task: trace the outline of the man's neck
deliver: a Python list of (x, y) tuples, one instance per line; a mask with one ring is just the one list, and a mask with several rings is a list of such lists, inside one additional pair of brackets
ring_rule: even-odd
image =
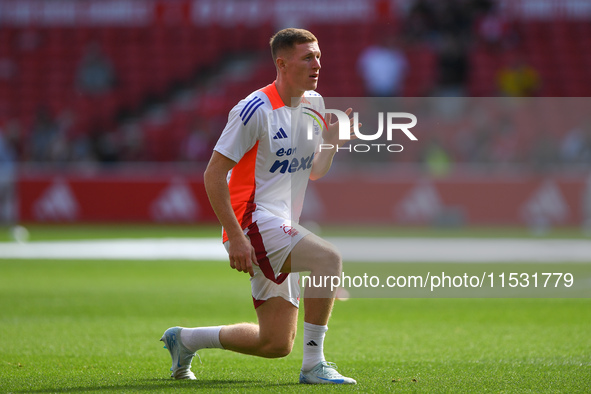
[[(292, 106), (298, 106), (305, 92), (288, 86), (278, 75), (275, 83), (278, 93), (282, 100), (285, 105), (290, 107), (294, 104), (296, 104)], [(297, 103), (293, 103), (291, 98), (298, 98)]]

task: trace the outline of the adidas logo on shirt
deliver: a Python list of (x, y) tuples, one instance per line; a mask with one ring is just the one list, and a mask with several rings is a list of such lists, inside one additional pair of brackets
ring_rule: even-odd
[(279, 130), (273, 138), (274, 139), (281, 139), (288, 138), (287, 134), (286, 133), (281, 127)]

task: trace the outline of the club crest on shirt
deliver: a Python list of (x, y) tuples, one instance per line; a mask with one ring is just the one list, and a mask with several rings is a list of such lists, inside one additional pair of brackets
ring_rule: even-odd
[(320, 126), (317, 124), (313, 124), (313, 131), (315, 135), (319, 135), (320, 133)]
[(284, 224), (279, 227), (284, 231), (284, 233), (289, 235), (292, 237), (294, 237), (298, 235), (299, 233), (299, 231), (292, 226)]

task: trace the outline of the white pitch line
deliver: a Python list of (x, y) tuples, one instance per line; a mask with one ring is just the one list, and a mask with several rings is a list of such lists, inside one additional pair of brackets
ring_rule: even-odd
[(227, 259), (227, 254), (220, 239), (127, 239), (105, 240), (55, 241), (20, 243), (0, 243), (0, 258), (25, 259), (103, 259), (144, 260), (184, 259), (195, 260), (220, 260)]
[[(453, 262), (466, 263), (491, 262), (591, 262), (591, 242), (586, 240), (540, 240), (518, 239), (465, 239), (403, 238), (327, 238), (339, 249), (345, 261), (376, 262)], [(20, 243), (0, 243), (0, 259), (110, 259), (133, 260), (227, 260), (227, 254), (219, 238), (208, 238), (204, 239), (127, 239), (105, 240), (55, 241)]]
[(330, 239), (338, 248), (345, 260), (356, 261), (385, 262), (454, 262), (463, 263), (486, 262), (591, 262), (591, 242), (586, 240), (489, 239), (470, 238), (452, 239), (430, 238), (393, 238), (389, 239), (371, 238), (334, 238)]

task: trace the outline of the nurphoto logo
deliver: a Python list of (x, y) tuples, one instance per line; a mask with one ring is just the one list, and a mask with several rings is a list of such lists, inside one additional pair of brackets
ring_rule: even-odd
[[(351, 133), (350, 119), (346, 113), (342, 111), (334, 109), (325, 109), (325, 113), (335, 114), (339, 129), (339, 140), (350, 140), (353, 134), (360, 140), (365, 141), (375, 141), (382, 137), (385, 128), (387, 142), (393, 140), (394, 131), (402, 131), (410, 141), (418, 141), (417, 137), (409, 130), (417, 125), (417, 119), (415, 115), (405, 112), (385, 112), (386, 124), (384, 128), (384, 112), (378, 112), (378, 130), (372, 134), (365, 134), (360, 132), (359, 127), (359, 112), (353, 112), (353, 133)], [(359, 144), (337, 147), (337, 151), (360, 152), (379, 151), (383, 150), (394, 153), (403, 151), (403, 146), (399, 144), (391, 144), (375, 143), (373, 144)], [(307, 107), (306, 108), (314, 113), (303, 112), (310, 117), (307, 124), (307, 137), (310, 141), (315, 133), (315, 128), (328, 128), (327, 122), (319, 112)], [(320, 144), (320, 152), (324, 149), (333, 149), (335, 146), (331, 144)], [(400, 123), (400, 119), (406, 119), (407, 122)]]

